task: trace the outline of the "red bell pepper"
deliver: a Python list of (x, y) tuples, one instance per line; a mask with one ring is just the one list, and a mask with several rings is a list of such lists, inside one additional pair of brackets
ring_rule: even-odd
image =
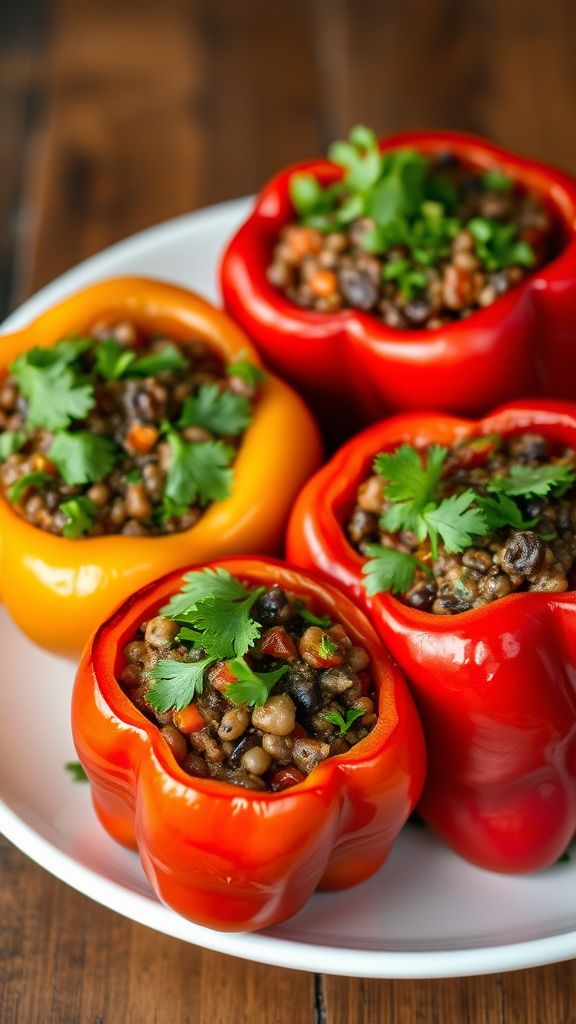
[(311, 161), (283, 170), (262, 189), (252, 213), (229, 244), (221, 265), (221, 287), (226, 307), (256, 343), (270, 365), (300, 389), (328, 420), (336, 418), (344, 400), (349, 423), (352, 417), (365, 424), (381, 417), (386, 410), (428, 409), (432, 407), (465, 414), (481, 412), (501, 401), (536, 393), (574, 398), (576, 390), (576, 236), (576, 180), (552, 167), (522, 158), (487, 141), (458, 133), (428, 132), (399, 134), (380, 142), (382, 151), (408, 146), (428, 154), (449, 150), (467, 164), (480, 168), (500, 167), (509, 177), (536, 192), (549, 204), (564, 229), (564, 245), (560, 254), (494, 303), (467, 318), (436, 329), (404, 330), (388, 327), (372, 315), (349, 309), (330, 314), (300, 309), (267, 281), (266, 272), (279, 231), (296, 216), (288, 191), (293, 174), (307, 170), (324, 185), (340, 179), (343, 170), (325, 160)]
[(367, 612), (408, 678), (423, 720), (429, 758), (427, 781), (419, 810), (426, 822), (458, 853), (480, 866), (507, 872), (529, 871), (551, 865), (567, 847), (576, 830), (576, 593), (520, 593), (507, 596), (483, 607), (453, 616), (435, 615), (410, 608), (387, 592), (369, 598), (362, 584), (362, 557), (348, 543), (343, 526), (354, 505), (358, 485), (369, 473), (374, 455), (381, 450), (394, 450), (401, 442), (448, 445), (470, 435), (534, 431), (576, 449), (576, 405), (558, 402), (509, 403), (478, 422), (427, 414), (400, 415), (371, 427), (351, 440), (308, 483), (295, 506), (289, 527), (288, 558), (306, 568), (312, 564), (343, 586)]
[(378, 695), (379, 719), (370, 734), (346, 754), (326, 760), (299, 784), (282, 792), (264, 793), (213, 780), (190, 777), (178, 766), (158, 728), (143, 716), (117, 684), (123, 647), (141, 622), (151, 617), (181, 585), (182, 572), (173, 573), (141, 590), (117, 610), (88, 643), (75, 682), (72, 711), (73, 734), (78, 754), (91, 782), (94, 805), (103, 825), (116, 840), (138, 849), (146, 874), (159, 897), (172, 908), (198, 923), (223, 930), (256, 930), (285, 919), (298, 911), (316, 888), (339, 889), (367, 879), (381, 866), (419, 796), (423, 781), (425, 756), (420, 723), (406, 685), (365, 616), (342, 593), (313, 576), (263, 558), (237, 558), (216, 562), (249, 583), (277, 583), (295, 593), (312, 597), (315, 606), (342, 622), (355, 643), (361, 644), (370, 654), (372, 678)]

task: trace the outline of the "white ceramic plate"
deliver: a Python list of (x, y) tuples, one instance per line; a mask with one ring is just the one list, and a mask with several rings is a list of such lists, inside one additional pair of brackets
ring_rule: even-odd
[[(75, 758), (69, 727), (69, 700), (74, 664), (42, 652), (20, 635), (0, 608), (0, 828), (21, 850), (62, 880), (102, 904), (156, 930), (207, 948), (266, 963), (337, 974), (383, 978), (432, 977), (476, 974), (527, 967), (570, 958), (576, 954), (576, 862), (561, 864), (535, 877), (503, 877), (472, 868), (445, 849), (427, 832), (412, 825), (405, 829), (388, 864), (372, 880), (344, 893), (315, 895), (303, 911), (284, 925), (256, 934), (226, 934), (195, 926), (159, 904), (148, 887), (137, 856), (116, 845), (101, 829), (92, 810), (88, 786), (74, 783), (64, 769), (64, 763)], [(215, 274), (220, 249), (248, 209), (248, 200), (240, 200), (171, 221), (115, 246), (69, 272), (28, 301), (6, 322), (5, 329), (23, 324), (47, 306), (89, 282), (112, 275), (135, 273), (154, 275), (188, 285), (213, 299), (217, 297)], [(24, 715), (25, 727), (17, 727), (25, 707), (36, 711)]]

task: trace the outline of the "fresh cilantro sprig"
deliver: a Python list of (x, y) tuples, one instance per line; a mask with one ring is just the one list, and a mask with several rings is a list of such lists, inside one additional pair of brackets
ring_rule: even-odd
[(230, 496), (232, 484), (232, 470), (230, 466), (235, 454), (234, 449), (220, 441), (215, 440), (188, 443), (170, 426), (166, 424), (166, 434), (171, 450), (171, 460), (167, 475), (165, 490), (166, 495), (179, 506), (190, 506), (197, 502), (201, 507), (213, 501), (220, 501)]
[(177, 620), (184, 614), (190, 613), (203, 600), (211, 597), (233, 602), (244, 599), (248, 593), (243, 584), (222, 567), (218, 567), (214, 569), (209, 568), (199, 571), (193, 571), (184, 575), (182, 587), (161, 610), (161, 614), (170, 618)]
[(41, 490), (49, 484), (54, 481), (54, 477), (42, 470), (37, 470), (24, 475), (11, 487), (8, 493), (9, 501), (14, 504), (19, 502), (23, 497), (30, 487)]
[(88, 777), (79, 761), (71, 761), (64, 764), (64, 768), (71, 776), (73, 782), (88, 782)]
[(26, 434), (22, 431), (4, 431), (0, 436), (0, 460), (4, 461), (17, 452), (23, 447), (26, 442), (27, 438)]
[(262, 706), (268, 698), (273, 688), (288, 670), (287, 664), (274, 671), (259, 673), (254, 671), (247, 663), (244, 658), (239, 657), (229, 661), (228, 668), (237, 680), (229, 685), (226, 690), (226, 696), (235, 703), (245, 703), (251, 706)]
[(160, 613), (181, 623), (177, 641), (192, 645), (192, 654), (200, 655), (199, 660), (179, 662), (162, 658), (150, 673), (153, 682), (147, 693), (150, 703), (158, 711), (185, 707), (203, 688), (205, 671), (216, 661), (225, 660), (236, 681), (229, 685), (230, 699), (243, 703), (264, 703), (271, 689), (287, 670), (287, 666), (270, 673), (257, 673), (245, 661), (244, 656), (259, 638), (262, 627), (252, 616), (252, 609), (264, 591), (264, 587), (248, 588), (220, 566), (216, 569), (197, 570), (185, 575), (181, 591), (173, 597)]
[(226, 370), (227, 375), (232, 378), (238, 378), (251, 388), (256, 388), (267, 380), (267, 374), (258, 366), (250, 362), (245, 351), (242, 351), (238, 357), (232, 362), (227, 365)]
[(260, 636), (262, 626), (251, 617), (252, 608), (264, 591), (263, 587), (249, 589), (222, 568), (196, 571), (185, 575), (182, 591), (173, 597), (161, 613), (193, 629), (197, 638), (197, 646), (201, 647), (215, 659), (224, 659), (243, 656)]
[(350, 708), (345, 711), (345, 716), (342, 715), (341, 711), (335, 709), (324, 713), (324, 718), (331, 723), (338, 727), (339, 731), (339, 735), (343, 736), (349, 731), (353, 724), (358, 718), (362, 717), (365, 713), (364, 709)]
[(75, 539), (88, 534), (91, 530), (97, 515), (97, 509), (94, 503), (85, 496), (80, 495), (69, 499), (59, 505), (59, 509), (64, 515), (66, 519), (62, 532), (64, 537), (68, 539)]
[(156, 375), (165, 371), (177, 371), (185, 368), (187, 364), (186, 358), (178, 346), (171, 344), (165, 345), (160, 351), (139, 357), (135, 349), (127, 348), (114, 339), (105, 339), (98, 344), (95, 350), (95, 371), (106, 380), (114, 380), (123, 377), (143, 377)]
[(197, 426), (205, 429), (214, 434), (222, 436), (236, 436), (244, 431), (250, 421), (251, 411), (250, 402), (247, 397), (228, 390), (223, 390), (215, 383), (200, 385), (197, 393), (186, 398), (178, 424), (181, 429), (191, 426)]
[(552, 490), (559, 496), (566, 492), (576, 481), (576, 473), (572, 466), (562, 463), (533, 467), (519, 464), (511, 466), (509, 475), (493, 477), (488, 490), (511, 497), (545, 496)]
[[(11, 366), (10, 371), (27, 403), (27, 422), (30, 427), (43, 427), (49, 430), (66, 429), (73, 420), (82, 419), (93, 409), (95, 402), (93, 385), (83, 381), (73, 364), (79, 353), (78, 346), (74, 347), (72, 342), (62, 342), (51, 349), (33, 349), (17, 358)], [(46, 358), (49, 352), (53, 358)]]
[[(466, 220), (455, 215), (459, 195), (445, 175), (436, 170), (431, 174), (431, 160), (414, 150), (406, 148), (380, 153), (375, 133), (359, 124), (350, 133), (348, 141), (336, 141), (329, 149), (329, 159), (343, 169), (342, 181), (323, 187), (310, 172), (295, 173), (290, 180), (290, 196), (301, 223), (326, 232), (343, 229), (352, 221), (368, 216), (374, 225), (363, 234), (362, 245), (369, 251), (383, 255), (401, 245), (407, 256), (384, 263), (383, 276), (385, 280), (394, 281), (405, 298), (410, 298), (427, 285), (426, 269), (450, 258), (452, 241), (463, 228), (472, 231), (477, 256), (487, 270), (492, 271), (515, 265), (531, 267), (537, 259), (532, 246), (520, 238), (516, 224), (478, 217)], [(479, 182), (488, 190), (509, 191), (514, 184), (497, 168), (478, 174)]]
[(56, 434), (48, 452), (48, 457), (57, 467), (66, 484), (73, 486), (101, 481), (111, 472), (120, 454), (120, 450), (112, 440), (86, 431), (69, 432), (61, 431)]
[(412, 586), (418, 567), (431, 575), (431, 570), (414, 556), (391, 547), (374, 544), (366, 545), (366, 553), (369, 557), (362, 570), (366, 578), (363, 585), (370, 596), (382, 592), (390, 591), (394, 594), (404, 593)]
[(148, 689), (146, 695), (148, 701), (155, 710), (162, 713), (172, 709), (180, 710), (190, 704), (196, 694), (202, 693), (204, 682), (204, 672), (214, 661), (213, 657), (209, 656), (196, 661), (179, 662), (172, 659), (160, 659), (150, 672), (153, 683)]

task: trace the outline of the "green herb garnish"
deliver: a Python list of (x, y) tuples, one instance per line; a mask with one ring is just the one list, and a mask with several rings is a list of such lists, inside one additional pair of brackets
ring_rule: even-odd
[(235, 703), (245, 703), (251, 706), (262, 706), (268, 698), (273, 688), (280, 679), (288, 670), (288, 666), (283, 666), (277, 670), (263, 673), (255, 672), (246, 662), (244, 658), (236, 658), (228, 662), (228, 667), (235, 677), (237, 681), (230, 684), (226, 690), (226, 696)]
[(489, 486), (490, 491), (511, 496), (546, 496), (550, 491), (554, 491), (560, 496), (567, 491), (576, 481), (576, 473), (572, 467), (566, 464), (552, 464), (535, 467), (520, 465), (513, 465), (508, 476), (498, 476), (493, 478)]
[[(427, 286), (426, 269), (450, 258), (452, 241), (461, 230), (468, 229), (474, 235), (476, 254), (487, 270), (492, 271), (515, 265), (531, 267), (536, 259), (533, 247), (519, 238), (517, 225), (484, 218), (465, 219), (455, 216), (459, 196), (446, 176), (435, 170), (429, 158), (414, 150), (406, 148), (380, 154), (376, 136), (370, 129), (360, 125), (352, 129), (348, 141), (336, 141), (329, 149), (329, 158), (344, 170), (342, 181), (323, 187), (310, 172), (295, 173), (290, 180), (290, 195), (301, 222), (325, 232), (340, 230), (352, 221), (368, 216), (374, 225), (364, 234), (361, 245), (369, 251), (384, 254), (399, 246), (406, 250), (406, 256), (383, 266), (385, 280), (395, 281), (403, 295), (408, 298)], [(513, 187), (512, 180), (495, 168), (486, 172), (478, 172), (478, 178), (485, 189), (508, 191)]]
[(59, 505), (59, 509), (66, 517), (66, 522), (62, 531), (64, 537), (68, 539), (76, 539), (89, 533), (94, 523), (97, 513), (97, 508), (91, 500), (84, 496), (77, 496), (69, 499)]
[(120, 450), (110, 439), (85, 431), (69, 432), (64, 431), (57, 433), (48, 452), (48, 457), (54, 462), (68, 486), (74, 486), (101, 481), (111, 472), (120, 454)]
[(239, 378), (250, 387), (254, 388), (266, 381), (267, 377), (266, 373), (258, 366), (250, 362), (242, 352), (239, 357), (234, 361), (226, 366), (226, 372), (229, 377)]
[(374, 544), (366, 545), (366, 554), (371, 558), (364, 565), (362, 570), (366, 578), (363, 584), (368, 594), (372, 595), (385, 591), (390, 591), (395, 594), (402, 593), (409, 589), (414, 581), (415, 575), (418, 568), (431, 572), (426, 566), (413, 556), (390, 547)]
[(140, 377), (154, 376), (167, 371), (175, 371), (184, 369), (187, 365), (187, 361), (180, 348), (173, 344), (166, 344), (160, 351), (136, 358), (128, 367), (129, 372), (125, 375)]
[(356, 720), (365, 714), (364, 709), (350, 708), (345, 711), (345, 716), (338, 710), (332, 710), (324, 713), (325, 719), (339, 728), (339, 735), (344, 735), (351, 727)]
[(187, 397), (184, 403), (179, 423), (181, 429), (191, 426), (197, 426), (205, 429), (214, 434), (225, 436), (237, 436), (249, 425), (251, 412), (249, 399), (245, 396), (235, 394), (231, 391), (222, 389), (215, 383), (200, 385), (200, 387), (195, 395)]
[(65, 770), (69, 772), (74, 782), (84, 782), (88, 781), (88, 777), (85, 772), (80, 762), (76, 761), (66, 762), (64, 766)]
[(26, 442), (27, 438), (26, 434), (21, 431), (4, 431), (0, 436), (0, 460), (5, 460), (20, 450)]
[(95, 349), (95, 371), (106, 380), (113, 380), (122, 377), (136, 358), (134, 351), (123, 346), (114, 339), (106, 339), (99, 343)]
[[(190, 645), (202, 658), (194, 662), (176, 662), (169, 659), (161, 659), (151, 673), (153, 683), (147, 694), (152, 706), (159, 711), (185, 707), (197, 693), (202, 692), (204, 671), (217, 660), (229, 660), (229, 666), (238, 682), (230, 685), (244, 687), (241, 691), (231, 691), (246, 694), (246, 687), (252, 687), (257, 702), (264, 687), (270, 689), (288, 667), (272, 673), (255, 673), (245, 662), (243, 657), (260, 636), (262, 625), (252, 618), (252, 608), (264, 591), (264, 587), (249, 589), (222, 568), (195, 571), (185, 575), (182, 589), (160, 612), (182, 624), (177, 640)], [(238, 697), (239, 702), (254, 702), (248, 695)]]
[(11, 503), (17, 503), (21, 500), (28, 488), (33, 487), (40, 490), (50, 483), (54, 481), (53, 477), (47, 473), (39, 470), (27, 474), (22, 477), (13, 485), (9, 491), (8, 496)]
[(204, 682), (204, 672), (213, 662), (215, 658), (209, 656), (197, 661), (187, 662), (180, 662), (170, 659), (162, 659), (149, 671), (153, 682), (146, 694), (146, 698), (155, 710), (162, 713), (172, 709), (180, 710), (189, 704), (196, 694), (202, 693)]
[(202, 442), (188, 443), (169, 426), (166, 432), (172, 455), (166, 481), (165, 494), (179, 506), (192, 506), (195, 502), (202, 506), (214, 501), (220, 501), (230, 496), (232, 483), (232, 471), (230, 466), (236, 451), (222, 442), (213, 440)]
[[(33, 349), (17, 358), (10, 369), (27, 404), (27, 421), (30, 426), (56, 430), (67, 428), (73, 419), (82, 419), (91, 411), (95, 403), (92, 384), (83, 382), (73, 366), (72, 351), (76, 352), (73, 342), (63, 342), (51, 349)], [(55, 358), (46, 359), (50, 353)]]

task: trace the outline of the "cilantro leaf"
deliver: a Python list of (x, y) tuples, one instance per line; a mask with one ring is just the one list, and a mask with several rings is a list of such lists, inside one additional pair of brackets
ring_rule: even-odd
[(190, 572), (183, 576), (183, 585), (179, 593), (173, 595), (168, 604), (161, 609), (161, 614), (174, 619), (179, 619), (181, 615), (189, 612), (203, 600), (209, 597), (217, 597), (222, 600), (232, 602), (244, 600), (250, 593), (245, 586), (222, 567), (207, 568)]
[(64, 766), (65, 770), (69, 772), (74, 782), (84, 782), (88, 781), (88, 777), (79, 761), (66, 762)]
[(85, 496), (73, 497), (59, 505), (59, 509), (65, 514), (67, 520), (63, 528), (63, 536), (68, 539), (76, 539), (89, 533), (96, 517), (97, 509), (93, 502)]
[(394, 594), (400, 594), (408, 590), (413, 583), (417, 568), (425, 568), (414, 556), (383, 545), (371, 544), (366, 546), (366, 553), (371, 559), (364, 564), (362, 571), (366, 578), (363, 584), (367, 592), (371, 596), (381, 592), (390, 591)]
[(345, 718), (339, 710), (332, 710), (324, 713), (325, 719), (338, 727), (340, 735), (344, 735), (351, 727), (356, 720), (364, 715), (364, 709), (350, 708), (345, 711)]
[(267, 379), (267, 374), (258, 366), (248, 361), (243, 351), (234, 362), (228, 364), (226, 368), (226, 372), (229, 377), (239, 378), (251, 388), (255, 388)]
[(459, 494), (446, 498), (436, 507), (424, 512), (424, 516), (430, 537), (433, 558), (437, 558), (438, 534), (442, 540), (448, 552), (460, 552), (472, 544), (472, 536), (484, 536), (488, 531), (488, 526), (483, 513), (475, 504), (476, 494), (469, 489)]
[(493, 477), (488, 490), (505, 494), (509, 496), (545, 496), (552, 490), (559, 494), (563, 493), (576, 482), (576, 473), (572, 467), (566, 464), (552, 464), (534, 467), (521, 465), (513, 465), (508, 476)]
[(391, 501), (409, 501), (415, 508), (422, 509), (434, 499), (435, 492), (441, 477), (448, 449), (437, 445), (432, 445), (428, 448), (426, 463), (423, 462), (418, 452), (411, 445), (403, 444), (393, 453), (381, 453), (376, 456), (373, 467), (386, 480), (385, 495)]
[(314, 176), (309, 173), (303, 172), (292, 175), (289, 185), (289, 193), (296, 212), (303, 216), (317, 211), (321, 205), (325, 191)]
[(166, 344), (160, 351), (136, 358), (129, 366), (126, 375), (141, 377), (154, 376), (166, 371), (175, 371), (183, 369), (187, 366), (187, 361), (179, 346), (172, 344)]
[(230, 495), (233, 475), (230, 464), (235, 454), (234, 449), (219, 441), (213, 441), (186, 443), (176, 431), (170, 430), (168, 436), (172, 456), (166, 482), (166, 493), (170, 499), (180, 505), (190, 506), (195, 503), (205, 505), (213, 501), (223, 500)]
[(21, 431), (4, 431), (0, 436), (0, 460), (6, 460), (13, 454), (19, 451), (26, 442), (27, 438), (25, 433)]
[(262, 706), (268, 698), (272, 689), (288, 670), (288, 665), (284, 666), (275, 671), (260, 673), (254, 672), (242, 657), (238, 657), (228, 662), (228, 667), (234, 675), (237, 681), (230, 684), (226, 690), (226, 697), (236, 703), (245, 703), (249, 705)]
[(180, 428), (191, 426), (199, 426), (215, 434), (233, 436), (240, 434), (249, 424), (251, 415), (250, 402), (246, 396), (236, 394), (228, 390), (223, 390), (215, 383), (202, 384), (195, 395), (187, 397), (184, 403), (179, 423)]
[(24, 475), (13, 485), (9, 491), (8, 496), (11, 503), (17, 503), (21, 500), (28, 488), (33, 487), (37, 489), (42, 489), (48, 484), (54, 481), (54, 477), (43, 471), (35, 471)]
[(30, 426), (44, 427), (49, 430), (65, 429), (73, 419), (83, 419), (94, 406), (95, 402), (92, 384), (80, 383), (74, 371), (64, 362), (54, 361), (39, 366), (34, 360), (34, 353), (51, 350), (32, 350), (21, 356), (12, 364), (11, 371), (27, 404), (27, 421)]
[(105, 339), (96, 346), (95, 353), (95, 371), (106, 380), (114, 380), (123, 376), (136, 357), (134, 350), (126, 348), (114, 339)]
[(179, 518), (187, 515), (190, 510), (190, 506), (186, 504), (174, 502), (165, 492), (162, 496), (161, 504), (156, 506), (153, 512), (153, 521), (156, 525), (163, 526), (173, 518)]
[(56, 434), (48, 453), (49, 458), (56, 464), (67, 485), (72, 486), (100, 481), (111, 472), (119, 454), (119, 450), (113, 441), (105, 437), (93, 434), (88, 431), (80, 431), (73, 433), (63, 431)]
[(538, 517), (529, 520), (525, 520), (519, 507), (512, 499), (505, 494), (499, 492), (493, 497), (486, 495), (475, 494), (475, 503), (482, 511), (490, 531), (502, 527), (509, 526), (517, 530), (531, 529), (538, 521)]
[(146, 694), (146, 698), (153, 708), (161, 714), (172, 709), (180, 710), (190, 704), (196, 694), (202, 693), (204, 682), (204, 673), (206, 669), (213, 661), (214, 657), (209, 657), (193, 662), (180, 662), (170, 659), (160, 659), (150, 672), (150, 677), (154, 680)]
[(214, 596), (208, 597), (201, 601), (190, 611), (179, 616), (179, 620), (191, 625), (201, 633), (199, 643), (214, 658), (228, 658), (244, 655), (260, 636), (262, 626), (251, 617), (251, 610), (255, 602), (264, 591), (264, 588), (258, 588), (239, 601), (231, 601), (221, 597)]

